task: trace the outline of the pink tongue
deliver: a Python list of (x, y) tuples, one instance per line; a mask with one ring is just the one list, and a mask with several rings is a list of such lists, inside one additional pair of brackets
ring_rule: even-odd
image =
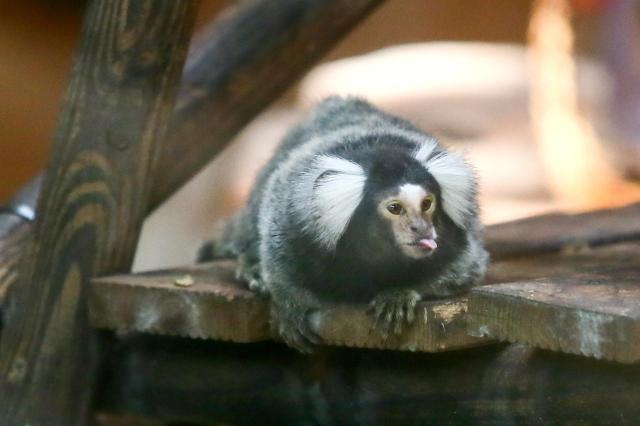
[(437, 244), (435, 240), (433, 239), (422, 239), (418, 241), (418, 245), (422, 248), (431, 250), (435, 250), (437, 248)]

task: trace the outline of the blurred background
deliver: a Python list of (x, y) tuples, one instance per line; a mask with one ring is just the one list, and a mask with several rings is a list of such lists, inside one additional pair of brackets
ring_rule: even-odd
[[(536, 0), (388, 0), (322, 59), (314, 69), (241, 132), (227, 150), (147, 219), (135, 262), (135, 270), (169, 267), (193, 261), (198, 245), (212, 233), (216, 223), (242, 206), (256, 173), (285, 132), (316, 102), (331, 93), (361, 95), (380, 107), (401, 116), (441, 138), (444, 143), (465, 153), (478, 171), (481, 180), (483, 219), (489, 224), (557, 210), (578, 211), (621, 205), (640, 199), (640, 2), (633, 0), (573, 0), (568, 9), (548, 7), (555, 2)], [(0, 18), (0, 202), (5, 201), (44, 166), (86, 2), (78, 0), (4, 0)], [(197, 25), (206, 24), (233, 1), (203, 0)]]

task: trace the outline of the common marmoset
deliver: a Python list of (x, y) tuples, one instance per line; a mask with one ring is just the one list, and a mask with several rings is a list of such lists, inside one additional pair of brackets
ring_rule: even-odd
[(472, 170), (459, 155), (446, 150), (432, 137), (420, 131), (408, 122), (385, 113), (361, 99), (330, 97), (319, 104), (312, 113), (286, 136), (272, 158), (259, 175), (246, 207), (228, 222), (217, 239), (209, 244), (203, 258), (230, 256), (238, 258), (237, 276), (255, 289), (268, 293), (272, 300), (272, 323), (286, 343), (306, 353), (321, 341), (309, 324), (308, 315), (328, 303), (353, 302), (368, 303), (377, 328), (384, 335), (401, 332), (403, 327), (414, 320), (416, 303), (422, 299), (458, 294), (478, 283), (485, 273), (488, 256), (483, 247), (476, 196), (477, 184)]

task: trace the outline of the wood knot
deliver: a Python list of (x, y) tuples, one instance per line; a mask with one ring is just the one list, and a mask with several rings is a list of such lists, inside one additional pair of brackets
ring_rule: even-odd
[(18, 383), (23, 381), (26, 375), (27, 369), (27, 363), (25, 359), (19, 356), (13, 363), (7, 377), (9, 383)]

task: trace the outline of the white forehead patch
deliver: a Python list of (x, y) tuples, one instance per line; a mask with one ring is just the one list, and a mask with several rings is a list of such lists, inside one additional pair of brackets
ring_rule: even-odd
[(427, 194), (424, 188), (419, 185), (413, 184), (405, 184), (400, 186), (399, 191), (398, 197), (403, 204), (409, 206), (418, 211), (421, 211), (421, 205), (424, 198)]
[(321, 156), (315, 159), (313, 166), (315, 170), (314, 174), (318, 176), (314, 183), (312, 201), (312, 212), (318, 226), (316, 235), (320, 243), (329, 248), (333, 249), (344, 232), (351, 218), (362, 199), (366, 176), (361, 166), (353, 162), (334, 156)]
[(446, 213), (458, 226), (465, 228), (467, 218), (473, 214), (476, 183), (472, 168), (468, 166), (460, 155), (446, 151), (435, 152), (437, 145), (430, 143), (425, 143), (414, 152), (414, 157), (422, 163), (440, 185), (443, 208)]

